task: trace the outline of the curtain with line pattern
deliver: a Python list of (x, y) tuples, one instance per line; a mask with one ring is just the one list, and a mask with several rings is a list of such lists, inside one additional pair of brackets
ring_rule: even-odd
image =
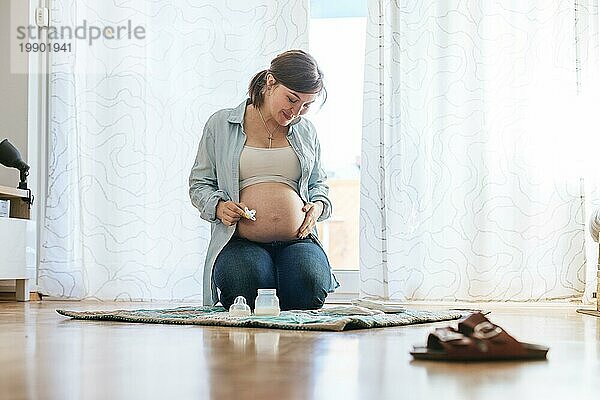
[(371, 0), (369, 6), (365, 75), (361, 178), (360, 295), (389, 299), (491, 301), (590, 300), (595, 284), (597, 249), (586, 228), (590, 210), (599, 204), (597, 154), (598, 142), (598, 1), (470, 1), (460, 2)]

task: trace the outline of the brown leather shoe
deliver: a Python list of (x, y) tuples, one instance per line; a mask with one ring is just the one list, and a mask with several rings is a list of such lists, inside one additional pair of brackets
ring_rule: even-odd
[(519, 360), (545, 359), (549, 348), (544, 346), (519, 342), (500, 327), (493, 324), (481, 313), (474, 313), (458, 324), (458, 331), (451, 327), (438, 328), (429, 335), (426, 347), (415, 346), (411, 354), (415, 359), (424, 360), (465, 361)]

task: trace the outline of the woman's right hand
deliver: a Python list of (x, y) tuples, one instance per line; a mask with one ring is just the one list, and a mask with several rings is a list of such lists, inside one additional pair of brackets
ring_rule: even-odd
[(244, 209), (246, 206), (242, 203), (236, 203), (232, 201), (226, 201), (220, 200), (217, 205), (216, 212), (217, 217), (224, 225), (229, 226), (236, 224), (241, 218), (245, 218), (245, 214)]

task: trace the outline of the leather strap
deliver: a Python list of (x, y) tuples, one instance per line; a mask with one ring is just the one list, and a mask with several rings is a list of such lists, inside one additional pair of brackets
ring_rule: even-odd
[(475, 313), (470, 316), (459, 324), (459, 329), (447, 328), (437, 328), (434, 332), (429, 335), (427, 345), (429, 349), (442, 350), (447, 354), (448, 358), (455, 359), (492, 359), (517, 357), (526, 355), (528, 351), (523, 345), (498, 326), (493, 324), (481, 313)]

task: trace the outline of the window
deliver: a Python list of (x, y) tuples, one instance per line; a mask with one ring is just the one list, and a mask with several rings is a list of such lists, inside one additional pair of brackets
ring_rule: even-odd
[(324, 73), (328, 97), (327, 101), (321, 109), (317, 108), (310, 116), (318, 131), (322, 149), (322, 158), (323, 166), (327, 173), (331, 199), (334, 206), (332, 218), (318, 225), (319, 232), (334, 270), (358, 270), (358, 254), (360, 191), (360, 167), (365, 39), (367, 15), (367, 0), (355, 0), (340, 2), (321, 0), (312, 0), (309, 43), (309, 51), (315, 57)]

